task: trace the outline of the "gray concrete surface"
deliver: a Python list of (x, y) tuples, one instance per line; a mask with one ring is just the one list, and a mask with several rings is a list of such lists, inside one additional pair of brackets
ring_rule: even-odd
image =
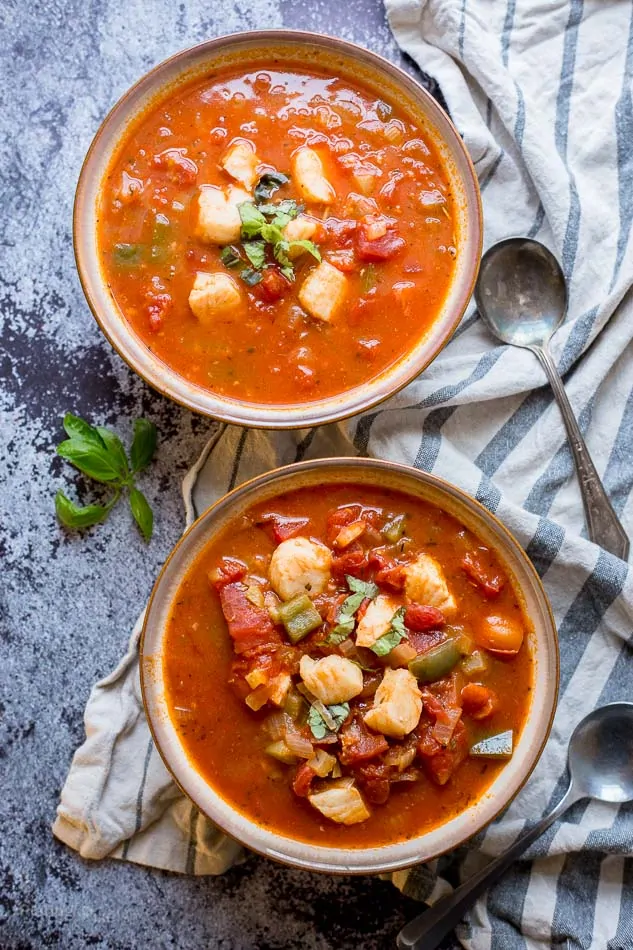
[[(83, 737), (82, 712), (92, 683), (115, 665), (162, 561), (182, 530), (180, 479), (203, 444), (212, 424), (158, 397), (136, 378), (103, 338), (87, 309), (75, 271), (70, 230), (73, 194), (82, 159), (104, 114), (127, 87), (151, 66), (181, 48), (229, 31), (280, 26), (314, 29), (355, 40), (390, 57), (399, 58), (379, 0), (252, 0), (172, 2), (165, 0), (52, 0), (27, 4), (6, 0), (1, 4), (3, 80), (1, 86), (0, 318), (2, 322), (1, 446), (3, 471), (0, 505), (0, 950), (176, 948), (183, 950), (301, 947), (305, 950), (392, 947), (397, 928), (416, 908), (388, 884), (372, 880), (337, 880), (284, 869), (254, 857), (220, 879), (188, 879), (112, 861), (86, 863), (53, 839), (49, 828), (72, 753)], [(127, 438), (134, 418), (143, 414), (157, 422), (161, 441), (157, 459), (141, 483), (157, 513), (156, 535), (150, 546), (143, 545), (123, 505), (101, 528), (81, 537), (64, 535), (55, 522), (52, 497), (60, 485), (73, 492), (80, 483), (54, 453), (66, 409), (113, 427)]]

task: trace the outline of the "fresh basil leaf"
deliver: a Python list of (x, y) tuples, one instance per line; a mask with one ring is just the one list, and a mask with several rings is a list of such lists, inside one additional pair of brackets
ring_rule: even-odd
[(57, 454), (66, 459), (80, 471), (100, 482), (110, 482), (119, 481), (121, 473), (116, 462), (104, 445), (99, 445), (75, 439), (70, 439), (61, 443), (57, 448)]
[(241, 279), (249, 286), (254, 286), (262, 280), (262, 275), (259, 271), (249, 268), (244, 268), (240, 273)]
[(258, 207), (262, 214), (268, 216), (287, 215), (289, 219), (294, 219), (304, 210), (304, 206), (299, 204), (294, 199), (285, 199), (276, 203), (266, 204), (259, 204)]
[(135, 420), (134, 426), (134, 435), (130, 453), (132, 468), (135, 473), (145, 469), (152, 459), (156, 449), (157, 441), (157, 430), (155, 425), (151, 422), (142, 418)]
[(266, 246), (263, 240), (246, 241), (243, 245), (244, 252), (251, 263), (256, 270), (260, 270), (264, 265), (266, 258)]
[(283, 185), (289, 181), (289, 177), (281, 172), (275, 171), (268, 172), (261, 176), (255, 188), (254, 193), (255, 199), (259, 202), (269, 200), (274, 193)]
[(63, 426), (69, 438), (95, 444), (103, 448), (104, 444), (96, 428), (91, 425), (81, 418), (70, 413), (66, 413), (63, 420)]
[(328, 710), (332, 716), (336, 724), (336, 731), (338, 731), (349, 715), (350, 709), (349, 703), (345, 702), (345, 703), (329, 705)]
[(266, 223), (261, 227), (261, 238), (268, 243), (276, 246), (280, 242), (284, 241), (283, 233), (280, 228), (273, 224)]
[(224, 266), (230, 269), (237, 267), (242, 263), (242, 258), (238, 247), (231, 245), (223, 248), (220, 254), (220, 259)]
[(111, 457), (115, 462), (122, 478), (128, 474), (129, 468), (126, 453), (123, 445), (118, 436), (107, 429), (102, 427), (95, 427)]
[(237, 206), (242, 224), (241, 233), (243, 238), (248, 240), (257, 237), (261, 232), (263, 226), (266, 225), (266, 220), (257, 207), (251, 202), (242, 202)]
[(375, 583), (371, 582), (366, 582), (351, 575), (346, 575), (346, 579), (349, 589), (358, 594), (362, 594), (364, 598), (374, 599), (379, 594), (379, 589)]
[(290, 282), (294, 282), (296, 277), (293, 266), (290, 264), (286, 265), (280, 266), (280, 271), (283, 276)]
[(333, 731), (329, 729), (323, 717), (319, 711), (315, 706), (311, 706), (308, 716), (308, 724), (314, 737), (319, 740), (338, 731), (349, 715), (350, 709), (349, 703), (344, 703), (330, 705), (326, 707), (335, 723), (335, 728)]
[(339, 616), (339, 622), (332, 630), (324, 642), (330, 645), (337, 646), (350, 636), (354, 629), (355, 625), (355, 621), (353, 617), (346, 617), (342, 620)]
[(295, 248), (299, 247), (311, 254), (316, 260), (320, 262), (322, 258), (318, 247), (310, 240), (302, 239), (304, 240), (297, 240), (289, 242), (289, 249)]
[(272, 218), (271, 225), (277, 228), (282, 229), (286, 227), (286, 226), (292, 219), (291, 215), (283, 212), (279, 212)]
[(60, 489), (55, 496), (55, 508), (57, 517), (61, 524), (70, 529), (78, 529), (90, 527), (104, 521), (110, 510), (110, 506), (94, 505), (78, 506), (63, 493)]
[(146, 542), (150, 540), (153, 532), (153, 512), (142, 492), (136, 488), (130, 490), (129, 501), (133, 516)]
[(407, 633), (404, 623), (404, 619), (405, 608), (401, 607), (392, 617), (390, 629), (371, 646), (371, 650), (378, 656), (385, 656), (401, 642), (406, 637)]
[(313, 735), (318, 740), (323, 739), (329, 732), (326, 724), (323, 718), (317, 709), (313, 706), (311, 706), (308, 716), (308, 724)]

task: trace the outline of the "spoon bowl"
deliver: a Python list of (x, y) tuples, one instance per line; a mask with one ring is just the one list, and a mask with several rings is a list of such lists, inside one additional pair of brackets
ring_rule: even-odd
[(451, 893), (406, 925), (399, 933), (397, 943), (399, 950), (434, 950), (442, 940), (459, 922), (478, 897), (500, 878), (516, 859), (576, 802), (586, 798), (612, 803), (633, 802), (633, 703), (621, 702), (607, 705), (591, 712), (576, 727), (571, 737), (568, 750), (569, 786), (560, 801), (549, 813), (534, 824), (505, 851)]
[(503, 342), (523, 347), (545, 344), (563, 321), (567, 307), (567, 291), (564, 276), (556, 258), (545, 246), (533, 240), (514, 238), (500, 242), (489, 249), (482, 259), (475, 295), (478, 310), (482, 318)]
[(585, 797), (612, 803), (633, 802), (633, 704), (623, 702), (607, 705), (589, 714), (576, 728), (571, 738), (569, 750), (569, 766), (573, 787), (577, 797)]

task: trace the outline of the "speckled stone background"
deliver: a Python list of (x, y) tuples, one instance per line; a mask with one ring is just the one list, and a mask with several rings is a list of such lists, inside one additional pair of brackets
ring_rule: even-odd
[[(82, 712), (92, 683), (115, 666), (158, 570), (183, 528), (179, 481), (204, 444), (213, 424), (163, 400), (135, 377), (102, 337), (85, 303), (74, 266), (71, 230), (72, 199), (82, 160), (101, 119), (126, 88), (150, 67), (179, 49), (220, 34), (245, 29), (286, 26), (319, 30), (357, 41), (397, 61), (399, 57), (379, 0), (190, 0), (45, 0), (29, 3), (5, 0), (0, 5), (2, 27), (0, 259), (2, 342), (2, 475), (0, 537), (0, 681), (0, 950), (174, 948), (181, 950), (267, 948), (378, 948), (394, 946), (397, 928), (418, 909), (387, 883), (366, 879), (333, 879), (287, 870), (255, 857), (218, 880), (179, 877), (114, 861), (87, 863), (53, 839), (49, 830), (71, 755), (83, 738)], [(65, 410), (72, 410), (129, 436), (133, 418), (143, 414), (155, 421), (162, 436), (157, 460), (141, 484), (157, 513), (156, 535), (148, 547), (142, 543), (123, 505), (104, 526), (81, 537), (63, 535), (54, 518), (53, 495), (61, 485), (86, 497), (86, 488), (54, 454)]]

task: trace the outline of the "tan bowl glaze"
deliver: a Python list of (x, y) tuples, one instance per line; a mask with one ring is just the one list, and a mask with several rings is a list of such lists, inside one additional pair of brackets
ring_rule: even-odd
[[(431, 859), (466, 842), (506, 807), (531, 774), (550, 732), (558, 693), (559, 663), (557, 634), (549, 603), (535, 569), (518, 543), (502, 524), (465, 492), (431, 475), (409, 467), (364, 459), (326, 459), (287, 466), (263, 475), (243, 485), (221, 499), (189, 528), (167, 561), (153, 591), (146, 616), (141, 645), (141, 681), (145, 708), (157, 748), (176, 782), (197, 807), (228, 834), (259, 854), (297, 867), (333, 873), (375, 873), (391, 871)], [(184, 576), (201, 551), (228, 525), (248, 508), (292, 489), (342, 482), (372, 485), (399, 490), (432, 503), (452, 514), (498, 552), (513, 578), (533, 627), (528, 640), (534, 661), (535, 675), (528, 719), (511, 758), (486, 792), (476, 803), (443, 825), (412, 839), (383, 847), (347, 850), (318, 846), (270, 832), (240, 812), (203, 779), (190, 762), (169, 715), (166, 702), (162, 668), (163, 645), (173, 599)]]
[[(482, 229), (480, 196), (475, 172), (458, 132), (432, 97), (407, 74), (384, 59), (360, 47), (334, 38), (311, 33), (281, 30), (249, 32), (218, 38), (173, 56), (153, 69), (122, 97), (103, 122), (89, 150), (80, 175), (74, 207), (74, 245), (79, 276), (91, 310), (108, 340), (133, 370), (163, 395), (197, 412), (229, 422), (249, 426), (284, 429), (332, 422), (370, 408), (402, 388), (428, 365), (450, 339), (463, 314), (473, 290), (481, 254)], [(277, 406), (241, 401), (212, 393), (183, 378), (150, 351), (123, 316), (109, 290), (100, 265), (97, 242), (97, 230), (102, 184), (128, 133), (148, 108), (162, 100), (172, 90), (214, 70), (252, 63), (271, 55), (284, 62), (323, 68), (363, 83), (380, 95), (405, 107), (417, 124), (432, 136), (445, 163), (455, 203), (457, 259), (454, 278), (439, 317), (425, 337), (401, 360), (370, 382), (344, 393), (318, 401)]]

